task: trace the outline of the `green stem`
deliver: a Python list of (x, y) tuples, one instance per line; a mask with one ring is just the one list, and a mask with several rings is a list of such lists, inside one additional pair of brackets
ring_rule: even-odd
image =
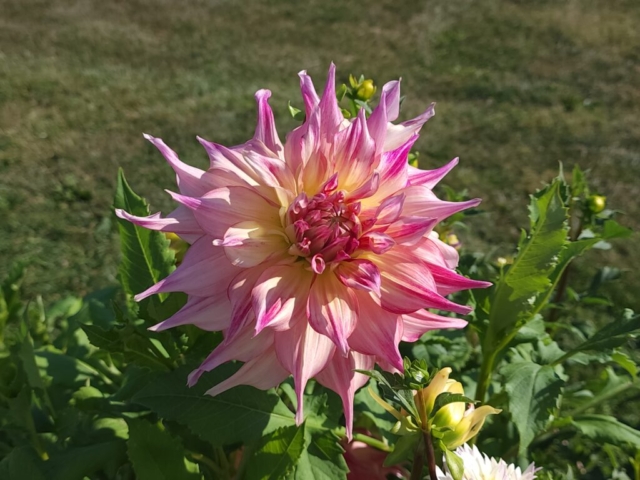
[(424, 450), (422, 447), (422, 440), (420, 440), (416, 446), (414, 454), (413, 465), (412, 467), (410, 480), (422, 480), (422, 473), (424, 462)]
[(366, 435), (358, 433), (353, 433), (353, 439), (364, 443), (379, 450), (387, 452), (391, 452), (393, 449), (382, 441)]
[(437, 470), (436, 469), (436, 461), (434, 448), (432, 438), (430, 432), (423, 432), (423, 437), (425, 445), (425, 452), (430, 478), (432, 480), (438, 480)]

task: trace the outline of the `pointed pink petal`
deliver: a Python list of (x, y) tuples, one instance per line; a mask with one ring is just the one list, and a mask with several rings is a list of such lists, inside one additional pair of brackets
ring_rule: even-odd
[(402, 315), (403, 327), (403, 335), (402, 340), (408, 342), (415, 342), (426, 332), (431, 330), (446, 329), (460, 329), (465, 327), (469, 323), (459, 318), (441, 316), (430, 312), (426, 310), (420, 310), (413, 313)]
[(313, 275), (304, 268), (302, 262), (291, 265), (281, 265), (267, 268), (258, 279), (252, 291), (252, 305), (256, 320), (256, 334), (268, 326), (277, 330), (290, 328), (291, 319), (306, 319), (306, 308), (311, 282)]
[(323, 139), (330, 141), (335, 133), (339, 128), (344, 119), (337, 101), (335, 85), (335, 73), (336, 69), (335, 65), (331, 62), (324, 91), (320, 100), (319, 107), (321, 122), (320, 134)]
[(437, 198), (435, 194), (428, 187), (422, 186), (409, 186), (401, 191), (406, 195), (403, 211), (403, 215), (435, 218), (439, 221), (463, 210), (479, 205), (481, 200), (477, 199), (461, 202), (453, 202), (443, 201)]
[(159, 213), (151, 215), (147, 217), (140, 217), (132, 215), (120, 209), (115, 210), (116, 216), (144, 228), (165, 232), (170, 232), (178, 234), (197, 235), (201, 235), (204, 233), (192, 213), (187, 207), (180, 206), (164, 218), (161, 218)]
[(320, 101), (320, 100), (317, 94), (311, 78), (304, 69), (303, 71), (299, 72), (301, 92), (305, 107), (306, 115), (308, 118), (312, 112), (316, 109)]
[(349, 193), (346, 197), (346, 201), (351, 202), (363, 199), (375, 195), (379, 188), (380, 182), (380, 177), (377, 172), (373, 172), (373, 174), (358, 188)]
[(381, 178), (381, 186), (377, 193), (372, 199), (379, 202), (391, 195), (395, 195), (399, 190), (407, 187), (408, 177), (408, 155), (415, 142), (418, 138), (418, 135), (413, 135), (403, 144), (399, 148), (384, 153), (381, 157), (380, 163), (377, 168)]
[(370, 179), (377, 164), (378, 159), (375, 149), (375, 143), (368, 130), (366, 117), (364, 109), (361, 109), (356, 117), (349, 125), (336, 136), (334, 148), (339, 149), (334, 151), (335, 164), (334, 168), (339, 174), (340, 188), (349, 191), (354, 191)]
[(365, 375), (354, 371), (357, 370), (369, 370), (373, 369), (375, 362), (374, 357), (361, 354), (357, 352), (350, 352), (349, 357), (344, 357), (336, 352), (331, 360), (321, 372), (316, 375), (317, 381), (326, 387), (338, 393), (342, 400), (345, 417), (347, 439), (350, 441), (352, 437), (353, 427), (353, 404), (356, 391), (367, 383), (368, 377)]
[(352, 290), (341, 283), (333, 272), (328, 272), (323, 275), (317, 275), (313, 283), (309, 294), (308, 307), (309, 324), (318, 332), (330, 338), (337, 346), (342, 355), (346, 355), (349, 349), (347, 340), (356, 325), (358, 317), (358, 302)]
[(445, 165), (437, 169), (431, 170), (422, 170), (409, 166), (408, 169), (409, 176), (408, 181), (408, 185), (421, 185), (426, 187), (432, 189), (457, 165), (459, 160), (458, 158), (455, 158)]
[(463, 314), (469, 313), (472, 309), (466, 306), (457, 304), (445, 298), (437, 292), (437, 288), (433, 276), (426, 265), (413, 255), (409, 248), (397, 247), (373, 259), (381, 273), (381, 304), (384, 309), (391, 312), (403, 314), (410, 313), (422, 308), (435, 308)]
[(419, 132), (422, 127), (435, 113), (435, 104), (431, 104), (424, 113), (413, 119), (402, 123), (398, 125), (389, 125), (385, 142), (384, 151), (394, 150), (406, 142), (413, 135)]
[(380, 255), (385, 253), (396, 245), (395, 240), (390, 236), (384, 233), (378, 232), (370, 232), (360, 237), (359, 249), (368, 250)]
[(192, 196), (199, 196), (216, 187), (211, 175), (204, 171), (186, 164), (179, 160), (177, 154), (164, 143), (161, 139), (145, 134), (144, 137), (154, 145), (159, 150), (176, 173), (178, 186), (182, 194)]
[(256, 92), (255, 96), (258, 106), (258, 120), (254, 136), (254, 139), (261, 141), (265, 145), (273, 152), (277, 154), (283, 150), (283, 147), (278, 136), (275, 124), (273, 113), (268, 101), (271, 96), (271, 91), (263, 89)]
[(289, 248), (289, 243), (281, 232), (263, 228), (260, 223), (253, 221), (245, 221), (237, 224), (231, 227), (226, 231), (223, 239), (213, 241), (214, 245), (223, 247), (229, 261), (234, 265), (243, 268), (250, 268), (258, 265), (272, 258), (279, 256), (284, 256)]
[(226, 289), (231, 278), (236, 275), (239, 269), (230, 264), (225, 255), (223, 249), (213, 246), (209, 237), (203, 237), (192, 245), (186, 253), (182, 263), (166, 278), (161, 280), (150, 288), (134, 297), (137, 302), (156, 293), (176, 292), (181, 291), (190, 295), (203, 296), (209, 296)]
[(215, 238), (221, 238), (229, 227), (243, 221), (258, 221), (264, 226), (273, 226), (273, 228), (281, 228), (281, 224), (278, 206), (269, 202), (250, 188), (236, 186), (219, 188), (211, 191), (202, 197), (189, 197), (169, 192), (173, 199), (192, 210), (195, 218), (203, 229)]
[(316, 332), (306, 321), (302, 320), (293, 325), (291, 329), (278, 333), (275, 337), (276, 354), (281, 365), (293, 375), (298, 403), (298, 409), (296, 415), (296, 423), (301, 424), (304, 419), (303, 404), (303, 393), (308, 380), (318, 374), (326, 365), (333, 355), (335, 350), (335, 345), (329, 338)]
[(450, 269), (454, 269), (458, 266), (459, 256), (458, 251), (453, 247), (439, 240), (436, 232), (432, 232), (428, 237), (416, 244), (412, 250), (414, 254), (422, 260), (426, 262), (444, 267)]
[(396, 120), (399, 114), (400, 90), (400, 80), (396, 81), (391, 81), (387, 83), (383, 87), (382, 92), (384, 96), (386, 107), (387, 118), (388, 122), (392, 122)]
[(360, 316), (356, 327), (349, 339), (349, 345), (354, 350), (369, 355), (375, 355), (381, 358), (398, 370), (403, 370), (403, 360), (398, 348), (403, 332), (402, 319), (400, 315), (386, 311), (375, 302), (368, 293), (358, 292), (357, 296), (360, 303)]
[(273, 331), (266, 331), (258, 336), (254, 336), (253, 328), (247, 327), (231, 339), (226, 338), (201, 364), (198, 368), (191, 372), (188, 378), (188, 385), (191, 386), (195, 385), (203, 373), (210, 371), (222, 364), (232, 360), (248, 361), (258, 356), (272, 347), (274, 339)]
[(380, 296), (380, 273), (377, 267), (371, 261), (360, 259), (345, 261), (341, 262), (335, 270), (336, 277), (347, 287), (357, 289), (373, 292)]
[(263, 390), (275, 387), (287, 378), (289, 374), (280, 364), (273, 351), (268, 350), (261, 355), (247, 362), (232, 376), (207, 391), (208, 395), (215, 396), (229, 389), (239, 385), (248, 385)]
[(446, 295), (463, 290), (481, 288), (486, 288), (491, 287), (492, 283), (484, 281), (475, 280), (462, 276), (451, 270), (434, 264), (430, 264), (429, 268), (435, 280), (438, 291), (441, 295)]
[(376, 225), (387, 225), (396, 221), (400, 216), (403, 208), (405, 196), (404, 194), (398, 194), (386, 198), (380, 205), (377, 210), (375, 215), (376, 219)]
[(386, 234), (393, 238), (396, 244), (401, 245), (412, 245), (422, 239), (426, 234), (432, 230), (434, 226), (438, 223), (437, 219), (418, 217), (404, 217), (389, 226), (385, 231)]
[(181, 325), (191, 324), (208, 331), (220, 331), (228, 328), (230, 320), (231, 306), (225, 291), (220, 291), (207, 297), (190, 296), (184, 307), (171, 317), (149, 328), (150, 331), (158, 332)]
[(268, 265), (247, 269), (240, 269), (240, 271), (229, 283), (227, 294), (232, 306), (232, 310), (230, 324), (229, 328), (225, 334), (226, 338), (231, 339), (247, 326), (254, 318), (252, 310), (252, 292), (258, 280), (265, 270), (272, 265)]

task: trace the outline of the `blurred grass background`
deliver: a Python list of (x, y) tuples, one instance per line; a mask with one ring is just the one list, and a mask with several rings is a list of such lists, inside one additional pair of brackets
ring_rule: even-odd
[[(527, 195), (557, 174), (559, 160), (568, 172), (576, 163), (591, 170), (598, 192), (608, 195), (609, 205), (627, 213), (620, 222), (637, 230), (640, 225), (640, 9), (639, 0), (457, 0), (346, 2), (333, 0), (295, 1), (156, 0), (78, 1), (0, 0), (0, 277), (16, 259), (30, 263), (25, 286), (28, 297), (41, 293), (48, 302), (70, 293), (78, 295), (115, 282), (117, 242), (110, 205), (118, 166), (123, 166), (133, 187), (151, 202), (153, 211), (170, 211), (171, 203), (162, 189), (174, 187), (172, 170), (141, 134), (146, 132), (162, 138), (187, 162), (204, 168), (207, 156), (195, 139), (196, 134), (226, 145), (241, 143), (252, 135), (255, 123), (254, 91), (269, 87), (281, 137), (295, 125), (287, 111), (287, 100), (300, 107), (297, 72), (307, 68), (321, 89), (329, 62), (336, 62), (340, 81), (346, 81), (349, 73), (370, 75), (378, 84), (402, 76), (404, 120), (417, 114), (435, 100), (437, 115), (426, 126), (417, 145), (422, 168), (433, 168), (458, 155), (462, 162), (444, 182), (483, 198), (486, 214), (476, 218), (470, 231), (460, 235), (468, 245), (508, 255), (527, 219)], [(585, 278), (600, 264), (610, 263), (627, 271), (613, 295), (625, 305), (638, 306), (640, 243), (637, 235), (607, 252), (593, 252), (580, 269)]]

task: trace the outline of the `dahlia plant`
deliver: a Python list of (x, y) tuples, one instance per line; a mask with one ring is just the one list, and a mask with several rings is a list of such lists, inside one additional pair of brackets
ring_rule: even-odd
[(232, 359), (245, 363), (236, 374), (207, 391), (212, 396), (241, 384), (268, 390), (293, 375), (297, 400), (297, 423), (303, 422), (303, 391), (311, 378), (341, 395), (348, 433), (351, 437), (354, 393), (368, 378), (355, 370), (371, 370), (376, 364), (386, 371), (401, 372), (404, 364), (398, 349), (399, 341), (414, 341), (430, 329), (463, 328), (467, 321), (434, 313), (426, 309), (468, 314), (472, 308), (452, 302), (446, 295), (466, 289), (487, 287), (491, 283), (469, 279), (456, 273), (458, 252), (440, 240), (434, 229), (438, 222), (457, 212), (478, 205), (480, 201), (449, 202), (438, 199), (431, 189), (457, 164), (457, 158), (439, 169), (423, 171), (408, 165), (408, 155), (424, 123), (434, 115), (434, 105), (412, 120), (393, 125), (399, 114), (400, 81), (384, 84), (378, 105), (367, 118), (364, 107), (352, 118), (346, 120), (336, 99), (335, 66), (331, 65), (323, 94), (319, 97), (309, 76), (304, 71), (299, 74), (306, 118), (303, 124), (288, 134), (284, 146), (280, 141), (268, 101), (272, 93), (266, 90), (257, 91), (258, 121), (254, 137), (247, 143), (230, 148), (199, 138), (210, 159), (210, 168), (205, 171), (186, 165), (162, 140), (146, 135), (176, 171), (179, 193), (168, 192), (180, 206), (168, 215), (134, 216), (119, 208), (116, 215), (144, 228), (175, 234), (191, 244), (180, 266), (171, 274), (135, 297), (137, 301), (157, 293), (182, 291), (190, 295), (187, 304), (173, 316), (151, 328), (156, 332), (188, 323), (209, 331), (224, 331), (224, 340), (188, 378), (189, 385), (194, 385), (203, 374)]

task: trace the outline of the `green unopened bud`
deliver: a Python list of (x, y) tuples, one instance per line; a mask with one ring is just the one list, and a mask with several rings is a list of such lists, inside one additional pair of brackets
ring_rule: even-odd
[(356, 93), (358, 99), (366, 101), (372, 98), (376, 91), (376, 87), (372, 79), (365, 79), (358, 87)]
[(606, 205), (606, 197), (599, 195), (590, 195), (587, 200), (587, 206), (589, 210), (593, 213), (597, 214), (601, 212), (605, 209)]

